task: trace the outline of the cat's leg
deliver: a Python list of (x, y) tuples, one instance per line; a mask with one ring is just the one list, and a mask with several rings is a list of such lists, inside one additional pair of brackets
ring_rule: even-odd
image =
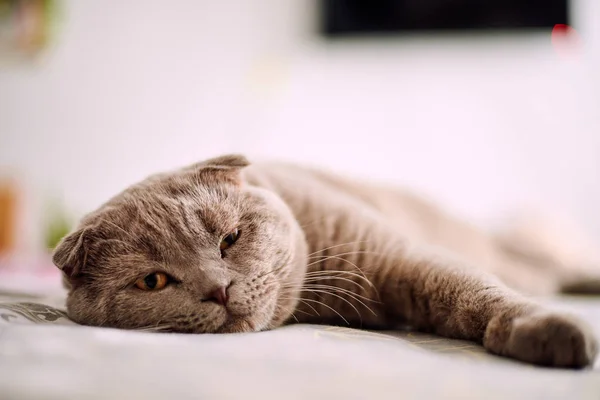
[(424, 255), (418, 257), (402, 254), (393, 257), (390, 253), (383, 262), (383, 279), (376, 282), (388, 318), (405, 321), (419, 329), (431, 331), (447, 337), (473, 340), (481, 343), (489, 352), (531, 363), (550, 366), (580, 368), (592, 364), (598, 352), (598, 345), (590, 328), (584, 323), (569, 315), (551, 311), (510, 290), (493, 277), (472, 269), (461, 266), (460, 262)]
[[(303, 322), (347, 322), (355, 326), (393, 327), (403, 323), (448, 337), (472, 340), (480, 343), (492, 353), (532, 363), (560, 367), (583, 367), (592, 363), (599, 348), (590, 328), (583, 322), (569, 315), (552, 311), (505, 286), (498, 278), (485, 272), (494, 270), (495, 253), (474, 262), (480, 269), (468, 267), (463, 261), (429, 250), (417, 253), (410, 250), (410, 243), (422, 242), (424, 238), (408, 229), (401, 219), (384, 217), (368, 207), (342, 205), (329, 208), (319, 224), (306, 224), (303, 228), (311, 246), (308, 268), (296, 317)], [(364, 284), (361, 275), (368, 279), (371, 285)], [(369, 312), (364, 305), (373, 309), (374, 313)]]
[(559, 292), (571, 294), (583, 294), (600, 295), (600, 256), (595, 245), (582, 230), (567, 224), (570, 229), (565, 232), (561, 225), (539, 217), (534, 217), (527, 219), (518, 219), (496, 235), (495, 239), (499, 250), (507, 260), (514, 261), (543, 276), (543, 279), (555, 281), (555, 292)]
[(553, 257), (550, 253), (536, 252), (527, 248), (508, 247), (504, 245), (500, 247), (502, 263), (499, 263), (498, 274), (507, 276), (505, 281), (518, 288), (523, 287), (528, 293), (545, 294), (554, 293), (596, 295), (600, 295), (600, 262), (578, 263)]
[(566, 294), (589, 295), (600, 295), (600, 272), (596, 274), (589, 273), (576, 273), (562, 279), (560, 286), (560, 292)]

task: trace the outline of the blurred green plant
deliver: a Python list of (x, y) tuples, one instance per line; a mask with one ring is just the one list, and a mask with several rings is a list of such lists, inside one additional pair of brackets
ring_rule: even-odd
[(46, 49), (57, 35), (62, 17), (62, 7), (61, 0), (0, 0), (0, 61), (14, 60), (29, 56), (36, 56)]
[(63, 208), (55, 207), (49, 214), (49, 218), (46, 226), (45, 237), (45, 245), (47, 249), (52, 250), (56, 247), (60, 240), (70, 232), (73, 226), (72, 221), (62, 209)]

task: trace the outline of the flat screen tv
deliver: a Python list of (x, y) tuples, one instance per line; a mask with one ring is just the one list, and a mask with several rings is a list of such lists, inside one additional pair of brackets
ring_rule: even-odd
[(425, 32), (454, 32), (458, 33), (472, 31), (521, 31), (550, 29), (557, 24), (569, 24), (569, 0), (563, 0), (319, 0), (320, 22), (321, 33), (328, 37)]

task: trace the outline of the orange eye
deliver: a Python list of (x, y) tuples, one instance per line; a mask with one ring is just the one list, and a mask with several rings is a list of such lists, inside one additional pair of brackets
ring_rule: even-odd
[(169, 282), (169, 278), (165, 273), (159, 272), (154, 273), (150, 274), (143, 278), (138, 279), (135, 283), (136, 287), (142, 290), (148, 291), (159, 290), (165, 287)]
[(236, 229), (236, 230), (226, 236), (221, 240), (220, 245), (220, 250), (222, 251), (227, 249), (233, 245), (237, 240), (239, 237), (239, 230)]

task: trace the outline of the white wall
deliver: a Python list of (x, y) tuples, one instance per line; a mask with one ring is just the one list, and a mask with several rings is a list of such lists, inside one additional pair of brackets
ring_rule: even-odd
[(455, 211), (482, 222), (492, 222), (507, 210), (522, 204), (542, 205), (569, 213), (600, 238), (600, 187), (596, 174), (600, 166), (600, 4), (593, 0), (573, 0), (577, 27), (585, 42), (579, 60), (561, 60), (551, 48), (549, 35), (438, 38), (430, 37), (325, 43), (313, 33), (311, 3), (289, 0), (217, 1), (103, 1), (82, 0), (64, 2), (65, 21), (55, 46), (38, 65), (0, 68), (0, 167), (16, 172), (26, 183), (29, 195), (24, 227), (33, 239), (43, 197), (54, 191), (79, 212), (90, 210), (128, 184), (160, 169), (171, 168), (227, 151), (238, 151), (261, 157), (289, 158), (326, 165), (352, 173), (410, 185), (439, 199)]

